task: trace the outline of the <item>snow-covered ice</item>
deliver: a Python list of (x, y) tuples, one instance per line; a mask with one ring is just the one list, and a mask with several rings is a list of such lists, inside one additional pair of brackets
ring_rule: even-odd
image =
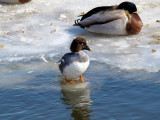
[(146, 71), (156, 72), (160, 70), (160, 45), (158, 39), (160, 36), (160, 23), (155, 21), (160, 20), (160, 0), (148, 0), (144, 1), (140, 0), (132, 0), (137, 6), (139, 14), (143, 22), (144, 26), (142, 30), (138, 35), (126, 36), (113, 36), (96, 34), (90, 33), (78, 27), (73, 26), (74, 22), (82, 12), (86, 12), (91, 9), (98, 6), (110, 5), (114, 5), (123, 2), (123, 0), (114, 0), (110, 1), (102, 0), (98, 1), (94, 0), (81, 1), (69, 0), (57, 0), (59, 1), (51, 0), (47, 1), (43, 0), (32, 0), (31, 2), (26, 4), (20, 5), (12, 5), (0, 4), (0, 45), (3, 45), (4, 47), (0, 49), (0, 59), (1, 63), (5, 62), (22, 61), (26, 59), (37, 57), (41, 58), (43, 54), (46, 58), (52, 55), (53, 60), (55, 55), (59, 55), (60, 58), (64, 53), (69, 52), (69, 46), (71, 42), (74, 38), (78, 36), (82, 36), (86, 37), (89, 41), (89, 45), (93, 48), (93, 52), (89, 54), (92, 61), (97, 61), (101, 63), (127, 70), (140, 70), (142, 69)]

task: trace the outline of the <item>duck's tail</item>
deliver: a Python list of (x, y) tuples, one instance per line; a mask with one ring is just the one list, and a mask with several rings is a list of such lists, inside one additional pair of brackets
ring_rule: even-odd
[(80, 21), (82, 20), (78, 19), (76, 21), (75, 19), (75, 24), (72, 25), (74, 26), (78, 26), (82, 28), (86, 28), (80, 24)]

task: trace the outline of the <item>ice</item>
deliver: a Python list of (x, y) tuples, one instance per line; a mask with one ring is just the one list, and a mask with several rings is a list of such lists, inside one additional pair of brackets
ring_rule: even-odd
[[(93, 49), (93, 53), (89, 52), (88, 53), (91, 58), (91, 61), (97, 61), (101, 63), (122, 69), (129, 70), (143, 70), (152, 72), (156, 72), (160, 70), (160, 49), (159, 44), (150, 44), (150, 42), (158, 41), (158, 38), (152, 36), (155, 35), (160, 35), (159, 29), (160, 27), (160, 23), (156, 22), (160, 17), (159, 10), (160, 12), (160, 0), (148, 0), (144, 1), (140, 0), (133, 0), (132, 2), (136, 3), (138, 10), (140, 16), (143, 22), (144, 26), (140, 34), (131, 36), (116, 36), (102, 35), (90, 33), (80, 28), (72, 26), (74, 24), (74, 20), (78, 19), (80, 14), (98, 6), (110, 5), (114, 5), (123, 2), (123, 0), (114, 0), (110, 1), (102, 0), (98, 1), (94, 0), (81, 1), (67, 0), (68, 1), (60, 0), (57, 1), (53, 0), (48, 1), (40, 0), (32, 0), (31, 2), (21, 5), (12, 5), (0, 4), (0, 45), (4, 45), (4, 47), (0, 49), (0, 59), (1, 63), (6, 62), (22, 61), (26, 59), (32, 58), (37, 56), (45, 62), (47, 61), (47, 57), (51, 56), (53, 57), (58, 54), (60, 59), (64, 53), (69, 52), (69, 46), (71, 42), (75, 37), (79, 36), (83, 36), (90, 40), (89, 45)], [(156, 52), (152, 53), (153, 48)]]

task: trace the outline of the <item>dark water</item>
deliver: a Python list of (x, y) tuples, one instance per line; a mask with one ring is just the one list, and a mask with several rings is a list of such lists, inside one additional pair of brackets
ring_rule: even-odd
[(96, 62), (92, 61), (90, 66), (84, 75), (85, 78), (90, 79), (83, 83), (78, 83), (70, 85), (65, 85), (63, 81), (63, 77), (59, 77), (60, 73), (57, 68), (50, 63), (37, 62), (9, 64), (1, 65), (0, 88), (0, 120), (45, 120), (43, 119), (52, 120), (99, 120), (103, 119), (108, 120), (158, 120), (160, 116), (160, 93), (159, 95), (160, 87), (160, 78), (159, 72), (155, 73), (150, 73), (142, 71), (122, 71), (117, 68), (113, 68), (103, 64)]

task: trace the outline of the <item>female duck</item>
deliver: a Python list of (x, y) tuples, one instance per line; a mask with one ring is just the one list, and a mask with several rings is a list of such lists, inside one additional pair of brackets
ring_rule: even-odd
[(121, 4), (114, 6), (104, 6), (95, 8), (86, 13), (87, 14), (82, 15), (82, 18), (75, 21), (75, 26), (80, 26), (81, 28), (85, 28), (87, 31), (92, 32), (105, 34), (118, 35), (130, 35), (137, 34), (140, 32), (143, 25), (143, 24), (139, 16), (136, 12), (137, 12), (137, 9), (135, 4), (131, 2), (122, 2)]
[(92, 51), (92, 49), (88, 47), (88, 46), (85, 39), (82, 37), (78, 37), (76, 38), (72, 41), (70, 48), (71, 52), (72, 53), (66, 53), (62, 58), (60, 61), (61, 62), (59, 66), (59, 68), (61, 72), (65, 77), (66, 82), (67, 84), (76, 82), (73, 80), (75, 79), (69, 79), (67, 78), (71, 78), (79, 76), (81, 78), (79, 78), (81, 82), (85, 82), (84, 81), (82, 77), (82, 74), (85, 72), (89, 65), (89, 58), (87, 54), (83, 51), (81, 50), (87, 50)]

